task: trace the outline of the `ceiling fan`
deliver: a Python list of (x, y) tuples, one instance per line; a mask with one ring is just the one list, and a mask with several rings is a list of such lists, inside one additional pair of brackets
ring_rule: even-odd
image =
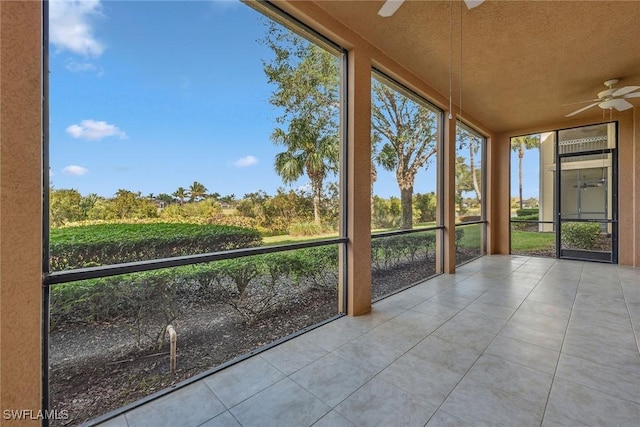
[(594, 180), (589, 181), (584, 179), (577, 185), (573, 185), (573, 188), (578, 188), (584, 190), (588, 188), (602, 187), (607, 183), (607, 179), (605, 178), (598, 179), (594, 181)]
[[(381, 8), (377, 14), (383, 17), (389, 17), (393, 15), (399, 8), (403, 4), (405, 0), (386, 0), (386, 1)], [(468, 9), (473, 9), (485, 1), (483, 0), (464, 0), (465, 3)]]
[(633, 105), (625, 99), (630, 98), (640, 98), (640, 92), (633, 92), (640, 89), (640, 86), (627, 86), (617, 89), (613, 87), (619, 80), (617, 79), (612, 79), (604, 82), (604, 85), (609, 88), (598, 93), (596, 99), (579, 102), (577, 103), (588, 102), (594, 102), (586, 107), (581, 108), (566, 115), (565, 117), (571, 117), (595, 106), (598, 106), (603, 109), (615, 109), (618, 111), (624, 111), (633, 107)]

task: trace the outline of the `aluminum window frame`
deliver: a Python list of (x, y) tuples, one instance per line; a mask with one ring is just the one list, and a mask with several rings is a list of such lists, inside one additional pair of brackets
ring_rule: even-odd
[(445, 115), (444, 111), (428, 100), (426, 97), (422, 96), (415, 91), (402, 84), (375, 66), (371, 68), (371, 78), (373, 79), (377, 77), (380, 82), (386, 84), (394, 90), (413, 101), (429, 109), (436, 114), (437, 123), (436, 128), (437, 137), (436, 146), (436, 160), (434, 163), (436, 166), (436, 226), (415, 228), (406, 230), (395, 230), (370, 234), (372, 240), (377, 238), (402, 235), (436, 230), (438, 233), (436, 248), (436, 272), (436, 276), (440, 274), (444, 271), (444, 254), (442, 249), (444, 245), (444, 161), (443, 157), (444, 153), (444, 131)]
[(471, 221), (460, 222), (455, 224), (454, 227), (455, 228), (481, 224), (481, 240), (480, 255), (469, 260), (459, 263), (456, 262), (456, 267), (466, 264), (487, 254), (487, 210), (486, 196), (487, 192), (487, 150), (488, 138), (483, 134), (472, 126), (460, 119), (456, 119), (456, 140), (458, 127), (462, 128), (480, 139), (480, 147), (481, 153), (480, 157), (481, 165), (480, 169), (481, 177), (481, 181), (480, 185), (481, 193), (480, 219)]

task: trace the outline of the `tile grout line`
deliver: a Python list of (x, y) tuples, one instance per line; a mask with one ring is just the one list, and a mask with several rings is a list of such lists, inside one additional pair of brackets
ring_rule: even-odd
[(631, 325), (632, 330), (635, 340), (638, 351), (640, 354), (640, 343), (639, 339), (640, 335), (640, 330), (637, 330), (636, 326), (634, 323), (632, 315), (631, 317), (631, 312), (628, 301), (625, 291), (624, 286), (622, 286), (622, 281), (620, 275), (618, 266), (616, 266), (616, 272), (620, 286), (627, 311)]
[[(487, 292), (485, 291), (462, 308), (442, 322), (443, 323), (426, 336), (397, 357), (363, 384), (356, 389), (342, 400), (332, 407), (332, 410), (336, 410), (336, 412), (342, 416), (345, 416), (335, 409), (343, 402), (359, 391), (363, 387), (377, 377), (386, 369), (402, 357), (408, 353), (423, 341), (432, 335), (445, 324), (471, 304)], [(438, 295), (453, 288), (458, 284), (478, 273), (480, 271), (477, 271), (463, 278), (460, 282), (454, 282), (451, 287), (449, 287), (426, 299), (425, 302)], [(386, 321), (384, 323), (396, 318), (402, 314), (413, 310), (413, 308), (419, 304), (417, 304), (407, 309), (401, 313)], [(395, 385), (382, 380), (380, 380), (410, 395), (410, 393)], [(426, 422), (428, 423), (429, 421), (438, 410), (442, 404), (440, 404)], [(342, 356), (336, 355), (336, 356), (340, 357)]]
[[(481, 357), (484, 356), (487, 349), (493, 342), (497, 338), (501, 331), (505, 328), (509, 321), (515, 314), (519, 309), (524, 302), (535, 288), (535, 285), (531, 290), (518, 306), (515, 311), (511, 314), (504, 324), (487, 345), (483, 349), (475, 360), (470, 366), (460, 379), (442, 401), (436, 410), (428, 420), (425, 424), (425, 427), (442, 407), (451, 395), (460, 384), (467, 375), (476, 364)], [(514, 268), (507, 276), (508, 276), (527, 263), (529, 261), (525, 261), (525, 262)], [(482, 293), (476, 300), (486, 293), (489, 289)], [(544, 275), (537, 281), (539, 282), (544, 276)], [(447, 414), (453, 416), (455, 415), (449, 414)], [(474, 301), (474, 299), (469, 305)]]
[[(558, 357), (552, 378), (552, 380), (547, 397), (540, 425), (542, 427), (544, 423), (551, 394), (556, 378), (560, 359), (562, 356), (565, 342), (569, 326), (571, 322), (571, 318), (573, 317), (575, 304), (577, 299), (578, 293), (584, 272), (584, 264), (583, 262), (578, 284), (571, 308), (570, 314), (568, 319), (559, 353)], [(572, 420), (577, 422), (577, 420)]]

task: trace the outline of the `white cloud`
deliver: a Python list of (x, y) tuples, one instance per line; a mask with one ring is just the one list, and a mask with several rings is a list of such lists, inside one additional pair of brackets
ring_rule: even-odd
[(233, 165), (239, 168), (249, 167), (258, 163), (258, 159), (251, 155), (249, 155), (241, 158), (232, 163), (234, 164)]
[(127, 137), (126, 133), (113, 124), (109, 124), (104, 121), (97, 121), (89, 119), (90, 120), (83, 120), (79, 125), (75, 124), (71, 125), (66, 128), (67, 133), (76, 138), (80, 138), (88, 140), (97, 140), (111, 136), (116, 136), (122, 139), (126, 139)]
[(65, 68), (70, 71), (75, 73), (90, 72), (96, 72), (97, 75), (100, 76), (103, 74), (102, 68), (97, 66), (93, 63), (89, 62), (79, 62), (69, 59), (65, 62)]
[(102, 7), (100, 0), (51, 0), (49, 3), (49, 31), (51, 43), (60, 51), (67, 50), (80, 55), (96, 57), (100, 56), (105, 49), (105, 45), (96, 39), (93, 33), (92, 21), (96, 16), (100, 16)]
[(84, 175), (90, 171), (88, 169), (81, 166), (75, 165), (69, 165), (69, 166), (64, 167), (62, 172), (65, 174), (70, 175), (80, 176)]

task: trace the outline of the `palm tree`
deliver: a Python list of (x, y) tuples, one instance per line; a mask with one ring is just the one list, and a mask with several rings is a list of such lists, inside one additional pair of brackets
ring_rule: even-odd
[(522, 192), (523, 184), (523, 158), (526, 150), (540, 147), (540, 135), (536, 134), (532, 135), (522, 136), (511, 138), (511, 148), (513, 152), (518, 152), (519, 162), (519, 199), (520, 209), (523, 209), (523, 190)]
[(189, 196), (189, 201), (196, 201), (199, 199), (203, 199), (206, 195), (208, 190), (207, 189), (204, 185), (196, 181), (194, 181), (192, 185), (190, 187), (188, 192)]
[(181, 207), (184, 203), (184, 201), (187, 196), (187, 191), (185, 188), (181, 187), (179, 187), (172, 195), (177, 198), (180, 202)]
[[(285, 184), (293, 183), (305, 173), (309, 179), (313, 196), (314, 220), (317, 225), (321, 226), (321, 219), (320, 210), (324, 180), (328, 173), (336, 172), (338, 161), (338, 140), (337, 135), (315, 135), (305, 139), (293, 132), (285, 133), (279, 128), (274, 133), (274, 142), (282, 144), (287, 147), (286, 151), (279, 153), (275, 156), (274, 168)], [(314, 129), (306, 129), (311, 132)]]
[(309, 42), (289, 30), (285, 30), (275, 25), (270, 25), (268, 33), (262, 42), (274, 52), (275, 58), (269, 62), (264, 62), (264, 71), (270, 83), (276, 86), (269, 100), (271, 104), (282, 110), (282, 115), (275, 120), (279, 126), (273, 131), (271, 138), (274, 143), (285, 147), (284, 151), (275, 155), (274, 168), (285, 184), (292, 184), (304, 175), (309, 178), (313, 197), (314, 220), (317, 225), (321, 227), (321, 205), (324, 179), (338, 171), (339, 153), (340, 83), (339, 62), (337, 58), (320, 47)]

